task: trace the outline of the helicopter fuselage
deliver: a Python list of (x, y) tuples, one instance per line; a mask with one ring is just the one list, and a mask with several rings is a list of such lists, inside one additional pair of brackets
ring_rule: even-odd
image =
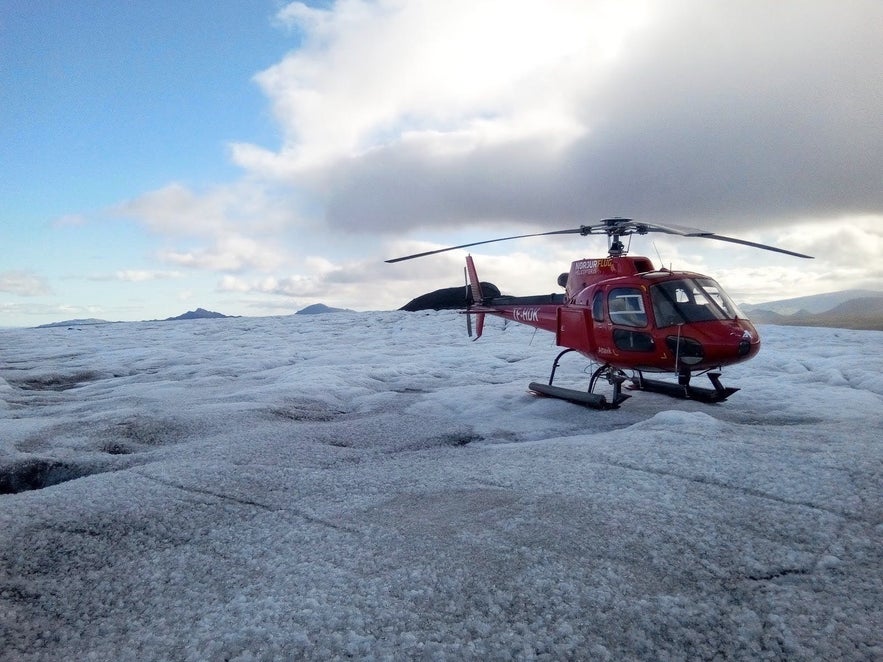
[[(465, 314), (476, 317), (476, 338), (481, 336), (487, 313), (555, 333), (557, 345), (565, 348), (557, 355), (547, 384), (533, 382), (528, 386), (532, 392), (600, 408), (616, 408), (629, 396), (621, 392), (622, 384), (629, 378), (634, 388), (709, 402), (721, 402), (740, 389), (722, 386), (717, 369), (753, 358), (761, 348), (758, 331), (714, 279), (697, 273), (656, 269), (648, 258), (630, 256), (623, 238), (652, 232), (715, 240), (810, 259), (809, 255), (694, 228), (665, 224), (640, 222), (616, 216), (592, 225), (490, 239), (432, 250), (387, 260), (392, 263), (470, 247), (531, 237), (563, 235), (607, 235), (609, 257), (577, 260), (557, 280), (566, 293), (528, 297), (485, 297), (471, 256), (466, 256), (468, 281)], [(600, 364), (591, 375), (587, 392), (555, 386), (553, 382), (560, 357), (575, 350)], [(643, 377), (643, 372), (675, 372), (677, 384)], [(690, 384), (692, 373), (705, 373), (713, 388), (696, 387)], [(610, 399), (594, 390), (603, 381), (613, 389)], [(466, 327), (472, 336), (471, 316)], [(624, 371), (634, 371), (631, 379)]]
[(581, 259), (573, 262), (569, 273), (561, 275), (558, 283), (565, 286), (565, 294), (487, 299), (469, 309), (470, 314), (486, 313), (555, 333), (557, 345), (574, 350), (593, 360), (626, 370), (687, 373), (714, 369), (748, 360), (759, 352), (760, 340), (757, 330), (718, 284), (709, 277), (698, 273), (657, 270), (647, 257), (616, 256), (600, 259)]

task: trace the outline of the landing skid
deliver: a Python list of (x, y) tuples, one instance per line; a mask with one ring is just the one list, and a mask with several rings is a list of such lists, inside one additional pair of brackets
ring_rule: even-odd
[[(604, 395), (597, 394), (545, 384), (535, 382), (531, 382), (528, 387), (532, 392), (549, 397), (560, 399), (598, 409), (610, 409), (618, 406), (608, 402)], [(624, 394), (624, 398), (631, 397)]]
[(631, 379), (631, 388), (663, 394), (682, 399), (689, 399), (707, 403), (722, 402), (740, 389), (723, 386), (720, 381), (720, 373), (714, 372), (707, 373), (713, 388), (696, 387), (689, 384), (689, 374), (679, 376), (679, 383), (675, 383), (658, 380), (646, 379), (640, 372)]
[[(546, 396), (560, 399), (598, 409), (616, 409), (630, 396), (621, 392), (622, 383), (628, 378), (622, 371), (607, 365), (600, 366), (591, 376), (588, 391), (583, 391), (555, 386), (553, 384), (556, 370), (563, 355), (574, 350), (566, 349), (558, 354), (553, 364), (548, 384), (531, 382), (528, 387), (532, 392)], [(602, 380), (608, 383), (612, 390), (610, 400), (603, 394), (594, 392)]]

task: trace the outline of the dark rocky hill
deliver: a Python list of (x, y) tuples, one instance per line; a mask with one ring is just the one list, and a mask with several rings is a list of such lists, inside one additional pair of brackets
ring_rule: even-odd
[[(444, 288), (418, 296), (399, 309), (407, 311), (455, 309), (464, 309), (466, 305), (466, 289), (464, 285), (458, 287)], [(500, 296), (501, 292), (494, 284), (487, 282), (480, 282), (484, 297), (495, 297)]]
[(201, 308), (197, 308), (196, 310), (187, 312), (179, 316), (167, 318), (162, 321), (175, 321), (197, 319), (204, 319), (223, 318), (232, 317), (218, 312), (211, 311)]
[(775, 300), (757, 304), (741, 304), (740, 306), (748, 315), (753, 315), (754, 311), (760, 309), (774, 312), (781, 315), (808, 314), (819, 314), (827, 312), (839, 305), (852, 300), (871, 297), (883, 297), (883, 291), (860, 289), (851, 289), (779, 300)]
[(851, 299), (843, 302), (826, 311), (818, 313), (809, 312), (804, 309), (789, 315), (782, 314), (763, 308), (763, 304), (752, 308), (747, 315), (756, 323), (762, 323), (793, 326), (809, 326), (843, 328), (866, 330), (883, 330), (883, 295)]
[(294, 314), (301, 315), (346, 312), (354, 312), (348, 309), (330, 307), (322, 303), (318, 303), (307, 306)]
[(106, 320), (95, 318), (87, 318), (85, 319), (75, 319), (43, 324), (36, 327), (37, 328), (69, 327), (84, 326), (112, 323)]

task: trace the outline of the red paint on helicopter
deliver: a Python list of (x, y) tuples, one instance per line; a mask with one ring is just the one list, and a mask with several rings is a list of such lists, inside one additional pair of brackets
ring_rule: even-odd
[[(606, 234), (610, 240), (608, 258), (575, 260), (558, 281), (566, 291), (562, 294), (516, 297), (483, 298), (472, 256), (466, 257), (469, 292), (466, 314), (478, 316), (477, 337), (481, 337), (484, 315), (493, 315), (555, 333), (557, 345), (565, 348), (555, 359), (548, 384), (531, 383), (529, 388), (534, 392), (602, 408), (616, 407), (629, 397), (621, 392), (621, 385), (630, 378), (633, 388), (710, 402), (722, 401), (738, 390), (721, 386), (719, 369), (753, 358), (760, 350), (760, 338), (756, 328), (714, 279), (698, 273), (657, 269), (647, 257), (628, 257), (621, 236), (654, 232), (715, 239), (806, 258), (810, 256), (770, 246), (678, 226), (636, 223), (629, 219), (604, 219), (600, 225), (489, 240), (388, 260), (393, 262), (486, 243), (552, 234)], [(600, 364), (591, 376), (587, 392), (552, 385), (561, 356), (574, 351)], [(712, 388), (695, 387), (689, 382), (694, 374), (708, 374)], [(643, 373), (673, 373), (678, 383), (647, 379)], [(606, 382), (612, 391), (610, 397), (595, 392)]]

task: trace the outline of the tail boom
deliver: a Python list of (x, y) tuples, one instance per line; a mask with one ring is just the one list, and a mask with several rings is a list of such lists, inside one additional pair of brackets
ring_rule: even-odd
[(547, 295), (523, 297), (514, 297), (504, 296), (493, 298), (484, 297), (472, 256), (465, 257), (470, 290), (474, 304), (467, 308), (466, 314), (476, 315), (476, 339), (481, 336), (485, 315), (490, 314), (552, 332), (557, 334), (558, 326), (559, 310), (564, 303), (564, 297), (560, 295)]

